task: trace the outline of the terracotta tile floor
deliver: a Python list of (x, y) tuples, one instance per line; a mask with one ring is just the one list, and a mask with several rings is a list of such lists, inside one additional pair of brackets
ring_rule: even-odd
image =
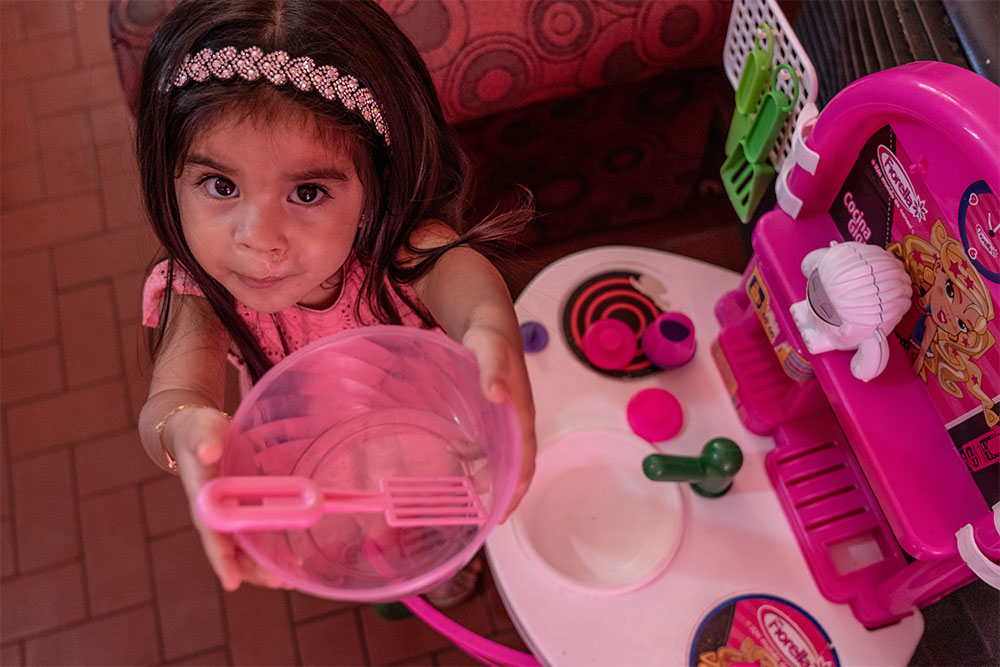
[[(0, 610), (0, 665), (285, 664), (468, 664), (467, 658), (417, 619), (387, 623), (372, 608), (312, 598), (301, 594), (249, 588), (223, 595), (205, 563), (177, 482), (150, 463), (138, 445), (134, 429), (149, 370), (137, 315), (143, 272), (156, 247), (142, 222), (130, 146), (131, 129), (108, 46), (106, 4), (95, 0), (0, 0), (0, 187), (2, 191), (2, 451), (0, 471), (0, 537), (3, 595)], [(665, 239), (655, 229), (636, 230), (630, 240), (616, 236), (537, 250), (511, 273), (515, 290), (550, 260), (584, 245), (625, 242), (665, 248), (740, 270), (746, 262), (739, 227), (728, 206), (716, 194), (688, 213), (684, 234)], [(461, 624), (515, 647), (524, 648), (488, 578), (484, 591), (451, 613)], [(993, 598), (986, 596), (970, 610), (981, 618)], [(960, 604), (945, 622), (962, 624)]]

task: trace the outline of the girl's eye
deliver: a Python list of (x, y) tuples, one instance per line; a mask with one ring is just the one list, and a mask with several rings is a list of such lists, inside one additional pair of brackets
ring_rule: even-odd
[(209, 177), (204, 182), (206, 189), (210, 195), (219, 198), (229, 198), (234, 196), (237, 192), (236, 185), (229, 179), (222, 177)]
[(328, 195), (320, 186), (312, 184), (304, 184), (296, 187), (294, 194), (292, 198), (295, 203), (304, 204), (316, 204)]
[(969, 331), (968, 325), (962, 320), (958, 318), (957, 323), (957, 324), (960, 330), (964, 333), (968, 333)]
[(949, 278), (945, 283), (945, 292), (949, 300), (953, 302), (955, 294), (954, 287), (951, 280)]

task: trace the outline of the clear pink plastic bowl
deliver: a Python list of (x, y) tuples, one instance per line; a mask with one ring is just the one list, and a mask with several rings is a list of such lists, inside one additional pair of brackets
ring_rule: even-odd
[(328, 514), (309, 529), (236, 532), (238, 544), (264, 567), (308, 593), (327, 598), (369, 602), (395, 600), (423, 592), (452, 576), (472, 558), (503, 514), (513, 494), (521, 457), (520, 433), (513, 405), (489, 403), (481, 392), (476, 361), (471, 352), (438, 332), (398, 326), (374, 326), (338, 333), (299, 350), (276, 365), (247, 394), (233, 418), (221, 465), (220, 475), (303, 475), (326, 487), (375, 491), (385, 477), (469, 475), (489, 516), (483, 525), (391, 528), (382, 514)]

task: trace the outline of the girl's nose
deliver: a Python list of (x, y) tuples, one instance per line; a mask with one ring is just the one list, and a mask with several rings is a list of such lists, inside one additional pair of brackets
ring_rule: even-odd
[(287, 241), (285, 237), (282, 224), (279, 216), (262, 212), (252, 212), (238, 226), (234, 235), (234, 241), (240, 246), (259, 254), (265, 255), (272, 260), (280, 259), (284, 254), (287, 247)]

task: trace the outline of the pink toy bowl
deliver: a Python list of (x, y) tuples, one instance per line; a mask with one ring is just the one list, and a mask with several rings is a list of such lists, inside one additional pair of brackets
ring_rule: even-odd
[[(259, 530), (234, 530), (237, 543), (261, 565), (303, 591), (326, 598), (368, 602), (395, 600), (423, 592), (452, 576), (472, 558), (505, 511), (514, 491), (521, 455), (520, 432), (512, 403), (491, 404), (481, 392), (476, 361), (471, 352), (438, 332), (398, 326), (375, 326), (337, 333), (297, 351), (273, 367), (246, 396), (235, 415), (226, 441), (220, 476), (291, 476), (307, 478), (323, 489), (377, 493), (385, 479), (467, 477), (487, 515), (481, 523), (458, 525), (391, 525), (382, 512), (329, 513), (307, 526), (277, 526)], [(282, 503), (281, 497), (243, 500), (239, 503)]]

